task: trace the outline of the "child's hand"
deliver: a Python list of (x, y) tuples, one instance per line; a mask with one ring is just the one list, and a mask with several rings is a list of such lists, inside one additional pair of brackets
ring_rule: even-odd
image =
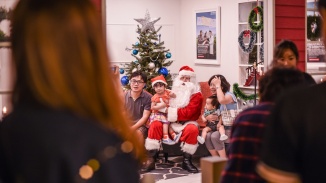
[(217, 129), (218, 129), (222, 126), (221, 123), (218, 123), (217, 125)]
[(213, 114), (208, 115), (206, 118), (208, 121), (217, 121), (218, 120), (218, 116)]

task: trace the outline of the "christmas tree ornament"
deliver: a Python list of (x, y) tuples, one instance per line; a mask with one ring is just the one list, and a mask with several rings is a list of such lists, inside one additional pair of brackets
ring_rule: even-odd
[(119, 71), (120, 74), (124, 74), (125, 70), (124, 72), (124, 69), (120, 68)]
[(139, 44), (139, 42), (136, 42), (135, 45), (138, 46)]
[(166, 58), (171, 58), (172, 54), (171, 56), (171, 53), (167, 52), (169, 53), (166, 53), (165, 57), (166, 55)]
[(133, 55), (137, 55), (138, 54), (138, 50), (135, 49), (132, 51)]
[(153, 69), (155, 66), (156, 65), (152, 62), (151, 61), (148, 65), (149, 70), (150, 69)]
[(120, 78), (122, 79), (120, 80), (122, 85), (125, 86), (129, 83), (129, 81), (128, 76), (124, 76)]
[[(248, 30), (244, 30), (239, 34), (238, 41), (240, 47), (243, 52), (248, 53), (252, 52), (252, 51), (254, 47), (254, 45), (256, 41), (256, 36), (255, 32)], [(245, 46), (243, 39), (245, 37), (247, 37), (250, 36), (250, 39), (248, 47)]]
[(148, 46), (147, 43), (144, 43), (144, 46), (147, 47)]
[[(249, 15), (248, 20), (249, 25), (251, 30), (255, 32), (258, 32), (262, 30), (263, 28), (263, 10), (261, 6), (256, 6), (256, 7), (252, 9)], [(257, 21), (257, 14), (261, 15), (259, 17), (259, 22), (258, 24), (254, 23)]]
[(147, 30), (152, 30), (150, 31), (155, 32), (155, 28), (154, 25), (158, 20), (159, 22), (160, 18), (154, 18), (152, 20), (148, 11), (147, 9), (145, 16), (145, 18), (143, 19), (133, 19), (142, 25), (141, 32), (147, 32)]
[(158, 72), (160, 74), (164, 75), (166, 77), (168, 74), (168, 70), (164, 67), (163, 67), (159, 69)]
[(138, 71), (137, 70), (137, 68), (135, 68), (131, 71), (134, 72)]
[(157, 43), (155, 42), (152, 44), (157, 45)]

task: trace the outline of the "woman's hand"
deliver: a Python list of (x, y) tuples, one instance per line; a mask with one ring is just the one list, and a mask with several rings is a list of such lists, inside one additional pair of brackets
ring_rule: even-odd
[(212, 80), (211, 83), (212, 84), (216, 85), (214, 86), (217, 87), (221, 87), (221, 81), (220, 77), (215, 76)]

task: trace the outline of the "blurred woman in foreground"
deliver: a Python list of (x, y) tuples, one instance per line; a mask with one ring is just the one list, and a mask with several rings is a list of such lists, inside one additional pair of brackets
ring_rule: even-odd
[(110, 75), (108, 55), (99, 15), (90, 0), (24, 0), (19, 1), (12, 15), (12, 55), (16, 77), (12, 98), (13, 110), (3, 121), (0, 126), (0, 182), (31, 182), (53, 183), (60, 182), (139, 182), (138, 167), (143, 155), (142, 146), (130, 131), (129, 124), (121, 113), (122, 106)]

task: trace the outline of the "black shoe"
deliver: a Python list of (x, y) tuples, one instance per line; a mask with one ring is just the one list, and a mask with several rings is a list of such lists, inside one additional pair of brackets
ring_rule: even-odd
[(197, 173), (199, 172), (197, 168), (192, 164), (191, 159), (192, 156), (190, 154), (186, 153), (184, 153), (184, 159), (182, 163), (182, 166), (181, 167), (185, 170), (186, 170), (191, 173)]
[(144, 163), (141, 169), (141, 171), (142, 173), (149, 172), (153, 170), (155, 170), (155, 162), (154, 158), (150, 158), (145, 162)]

